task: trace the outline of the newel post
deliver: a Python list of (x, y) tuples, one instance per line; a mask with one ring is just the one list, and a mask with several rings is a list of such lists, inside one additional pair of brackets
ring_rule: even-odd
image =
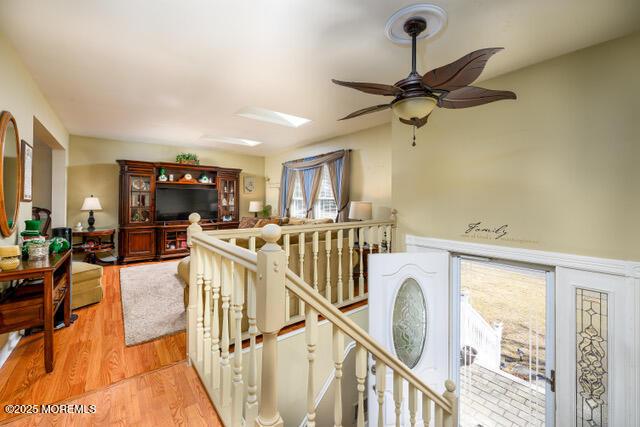
[(197, 213), (191, 213), (188, 218), (190, 224), (187, 229), (187, 244), (190, 249), (192, 245), (191, 237), (195, 234), (203, 231), (203, 230), (199, 223), (202, 217)]
[(256, 319), (258, 328), (263, 334), (261, 393), (261, 398), (256, 426), (283, 426), (283, 421), (278, 410), (277, 372), (278, 368), (277, 357), (277, 337), (278, 333), (285, 323), (285, 277), (287, 266), (285, 253), (277, 243), (281, 235), (281, 228), (274, 224), (269, 224), (262, 229), (261, 237), (267, 243), (257, 252)]
[(451, 380), (445, 380), (445, 387), (446, 391), (443, 393), (443, 397), (451, 404), (451, 414), (447, 414), (445, 418), (445, 426), (450, 427), (458, 427), (458, 399), (456, 395), (455, 389), (456, 389), (455, 383)]
[(198, 224), (201, 218), (198, 213), (192, 213), (189, 217), (190, 224), (187, 229), (187, 244), (190, 249), (189, 278), (188, 291), (189, 298), (187, 310), (187, 330), (188, 334), (187, 359), (189, 363), (196, 360), (196, 354), (197, 336), (196, 332), (197, 324), (197, 309), (196, 305), (198, 288), (197, 283), (197, 273), (199, 268), (198, 261), (197, 248), (194, 248), (191, 239), (194, 234), (202, 232), (202, 227)]

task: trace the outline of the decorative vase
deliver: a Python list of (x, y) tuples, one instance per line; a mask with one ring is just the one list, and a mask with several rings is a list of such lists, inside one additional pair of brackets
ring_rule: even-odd
[(47, 258), (49, 251), (49, 246), (45, 241), (43, 242), (33, 243), (28, 246), (28, 255), (30, 260), (41, 260)]
[(29, 247), (32, 245), (38, 245), (43, 244), (48, 248), (46, 244), (46, 239), (42, 236), (23, 236), (22, 249), (22, 255), (25, 259), (29, 257)]

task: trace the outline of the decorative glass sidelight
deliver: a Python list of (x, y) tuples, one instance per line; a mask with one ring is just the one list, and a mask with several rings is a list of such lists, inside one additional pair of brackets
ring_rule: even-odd
[(401, 361), (411, 368), (415, 367), (419, 361), (423, 352), (427, 335), (427, 308), (424, 295), (418, 283), (412, 277), (404, 281), (399, 289), (394, 303), (393, 312), (393, 324), (392, 328), (393, 338), (393, 343), (396, 354)]
[(576, 426), (608, 426), (608, 421), (608, 326), (608, 293), (579, 288), (576, 288)]

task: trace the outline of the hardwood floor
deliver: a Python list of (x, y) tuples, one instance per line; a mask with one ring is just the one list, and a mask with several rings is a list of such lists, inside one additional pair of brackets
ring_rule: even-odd
[(65, 401), (88, 392), (102, 388), (128, 378), (185, 360), (186, 356), (186, 336), (184, 332), (130, 347), (125, 347), (119, 282), (119, 266), (104, 267), (103, 283), (104, 297), (100, 303), (74, 311), (80, 318), (71, 326), (54, 332), (55, 369), (47, 375), (44, 368), (42, 332), (23, 338), (10, 357), (0, 369), (0, 422), (14, 416), (4, 412), (4, 404), (44, 404)]
[(83, 410), (91, 410), (90, 405), (94, 405), (95, 413), (55, 414), (41, 414), (19, 417), (8, 424), (12, 426), (53, 426), (57, 425), (108, 426), (116, 425), (129, 426), (135, 425), (164, 426), (223, 426), (211, 404), (195, 371), (184, 362), (127, 379), (107, 387), (64, 402), (63, 405), (83, 405)]

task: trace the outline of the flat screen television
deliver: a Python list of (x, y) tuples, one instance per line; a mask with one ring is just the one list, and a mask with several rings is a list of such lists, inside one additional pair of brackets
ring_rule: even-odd
[(165, 221), (188, 220), (188, 216), (194, 212), (199, 213), (202, 219), (217, 220), (218, 195), (217, 190), (204, 188), (187, 188), (165, 187), (157, 187), (156, 192), (156, 221)]

